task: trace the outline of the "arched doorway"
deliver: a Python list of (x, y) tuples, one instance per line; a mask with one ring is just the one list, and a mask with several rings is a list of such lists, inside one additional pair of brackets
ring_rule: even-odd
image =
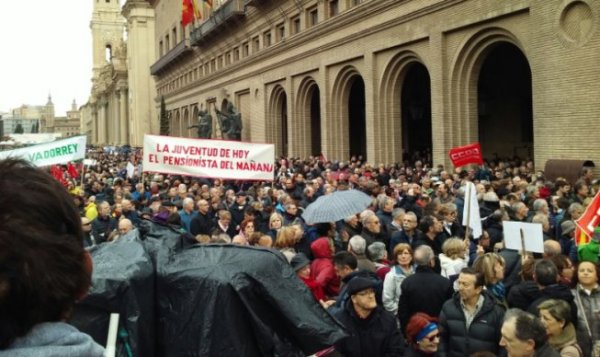
[(281, 130), (279, 134), (281, 139), (282, 147), (282, 155), (287, 156), (289, 151), (288, 142), (288, 135), (287, 112), (287, 95), (283, 90), (278, 101), (279, 105), (278, 111), (278, 115), (281, 125), (280, 124)]
[(175, 112), (175, 117), (172, 123), (171, 130), (170, 129), (171, 135), (172, 136), (176, 136), (176, 137), (180, 136), (180, 123), (181, 119), (180, 116), (180, 112), (181, 111), (177, 110)]
[(524, 159), (533, 157), (533, 123), (531, 71), (526, 57), (518, 47), (508, 42), (498, 42), (492, 46), (484, 59), (480, 69), (477, 87), (478, 99), (478, 133), (483, 152), (486, 157), (492, 159), (496, 158), (517, 157)]
[(320, 102), (320, 90), (316, 84), (311, 87), (310, 102), (310, 110), (311, 142), (311, 155), (316, 156), (321, 155), (322, 151), (321, 146), (321, 125)]
[(408, 67), (402, 87), (401, 101), (403, 148), (403, 160), (409, 160), (412, 162), (418, 159), (424, 159), (431, 163), (432, 139), (431, 108), (431, 101), (430, 78), (427, 68), (422, 64), (418, 62), (412, 62)]
[(349, 152), (350, 156), (362, 156), (363, 160), (366, 160), (366, 125), (365, 102), (365, 87), (364, 82), (361, 76), (357, 75), (351, 79), (350, 88), (348, 99), (348, 124), (349, 128), (348, 132), (349, 138)]
[(287, 105), (287, 97), (284, 87), (278, 84), (271, 91), (269, 102), (267, 131), (268, 135), (268, 140), (275, 144), (276, 155), (288, 156), (289, 152), (288, 126)]

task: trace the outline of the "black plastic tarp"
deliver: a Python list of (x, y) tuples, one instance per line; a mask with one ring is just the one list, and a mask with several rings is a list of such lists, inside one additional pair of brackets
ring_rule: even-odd
[(168, 255), (159, 254), (156, 287), (157, 292), (158, 354), (166, 356), (302, 356), (311, 354), (330, 346), (346, 335), (341, 326), (316, 302), (308, 289), (297, 277), (283, 256), (279, 252), (260, 248), (225, 245), (196, 245)]
[(76, 305), (70, 322), (80, 330), (92, 336), (96, 342), (102, 345), (106, 345), (110, 313), (119, 313), (120, 317), (117, 356), (155, 356), (155, 302), (154, 287), (155, 271), (149, 256), (139, 237), (136, 229), (112, 243), (104, 243), (90, 249), (94, 264), (94, 269), (92, 279), (92, 286), (87, 297)]

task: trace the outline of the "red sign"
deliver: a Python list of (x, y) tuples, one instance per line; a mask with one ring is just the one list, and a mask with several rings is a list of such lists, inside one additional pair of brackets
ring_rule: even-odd
[(483, 158), (481, 148), (479, 143), (474, 143), (467, 145), (453, 148), (449, 151), (449, 155), (452, 162), (455, 167), (458, 167), (474, 163), (474, 164), (483, 165)]
[(591, 237), (596, 227), (600, 222), (600, 192), (598, 192), (592, 201), (587, 207), (585, 211), (581, 217), (575, 222), (577, 226), (588, 238), (588, 239), (580, 242), (579, 236), (576, 236), (577, 244), (581, 243), (585, 243), (589, 242), (589, 237)]

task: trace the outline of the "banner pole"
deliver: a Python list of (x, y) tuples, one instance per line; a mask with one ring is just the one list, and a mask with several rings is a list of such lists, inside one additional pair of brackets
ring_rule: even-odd
[(85, 164), (86, 163), (82, 162), (82, 168), (81, 179), (81, 183), (80, 185), (83, 192), (84, 190), (84, 184), (85, 168)]
[(465, 240), (469, 239), (469, 232), (470, 224), (469, 226), (470, 221), (471, 201), (471, 190), (469, 185), (468, 184), (466, 185), (467, 189), (467, 198), (466, 202), (467, 206), (467, 222), (465, 232)]

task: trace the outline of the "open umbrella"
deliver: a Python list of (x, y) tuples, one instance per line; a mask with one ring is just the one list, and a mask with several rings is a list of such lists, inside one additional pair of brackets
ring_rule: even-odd
[(325, 222), (334, 222), (360, 212), (367, 208), (372, 203), (372, 198), (360, 190), (352, 190), (336, 191), (330, 194), (320, 197), (315, 201), (307, 206), (301, 217), (309, 224)]

